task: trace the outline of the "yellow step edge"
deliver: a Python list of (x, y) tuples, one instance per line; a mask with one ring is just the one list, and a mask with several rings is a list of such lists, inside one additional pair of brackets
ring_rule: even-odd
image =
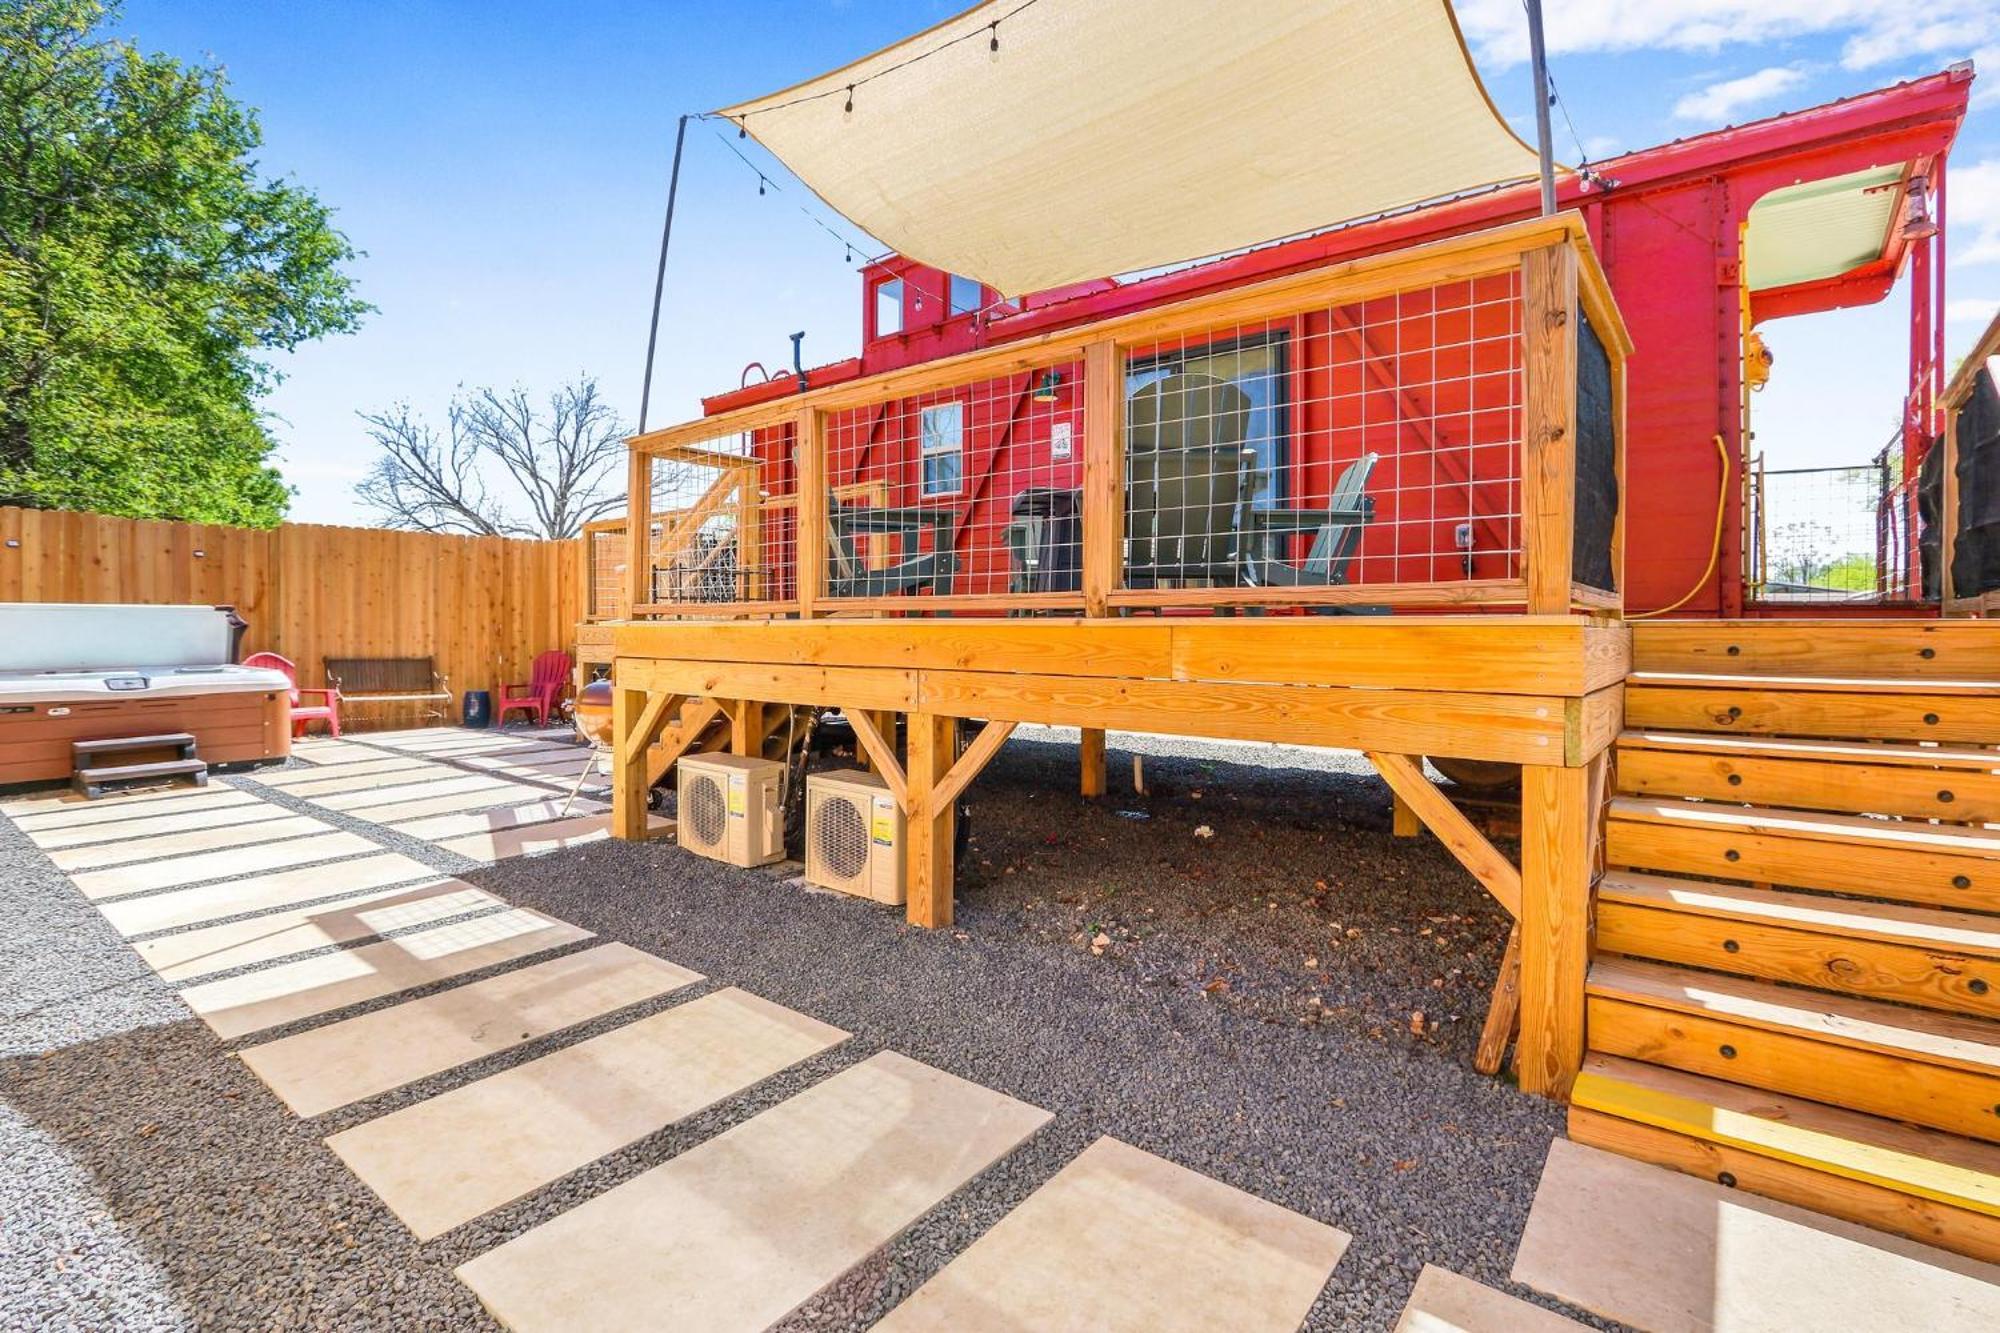
[(1742, 1112), (1585, 1071), (1577, 1076), (1571, 1092), (1571, 1104), (1706, 1141), (1730, 1146), (1851, 1180), (1871, 1184), (1989, 1216), (2000, 1217), (2000, 1177)]

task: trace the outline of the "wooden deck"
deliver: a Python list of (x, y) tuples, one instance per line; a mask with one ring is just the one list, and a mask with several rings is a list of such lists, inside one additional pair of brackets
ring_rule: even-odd
[[(1077, 726), (1086, 733), (1079, 780), (1101, 792), (1104, 729), (1361, 749), (1404, 786), (1425, 755), (1523, 764), (1523, 864), (1517, 869), (1447, 802), (1411, 801), (1411, 807), (1519, 920), (1524, 1085), (1557, 1091), (1581, 1061), (1581, 1016), (1591, 870), (1605, 785), (1604, 755), (1622, 725), (1622, 682), (1630, 670), (1630, 632), (1622, 625), (1581, 616), (1388, 618), (1018, 619), (776, 621), (763, 623), (629, 622), (594, 628), (614, 660), (617, 767), (613, 828), (622, 837), (642, 837), (647, 788), (723, 713), (736, 746), (756, 747), (770, 726), (771, 706), (840, 708), (901, 804), (908, 826), (907, 911), (912, 924), (946, 926), (953, 918), (953, 826), (957, 798), (1017, 723)], [(954, 746), (961, 718), (984, 725), (961, 754)], [(897, 714), (909, 739), (906, 755), (892, 745)]]

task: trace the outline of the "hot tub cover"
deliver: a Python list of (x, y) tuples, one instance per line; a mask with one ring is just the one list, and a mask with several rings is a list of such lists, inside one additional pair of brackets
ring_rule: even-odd
[(1491, 184), (1532, 177), (1538, 157), (1501, 119), (1478, 78), (1446, 0), (1263, 0), (1249, 5), (1200, 0), (991, 0), (927, 31), (819, 78), (718, 112), (748, 131), (834, 208), (900, 253), (1014, 295), (1221, 253)]

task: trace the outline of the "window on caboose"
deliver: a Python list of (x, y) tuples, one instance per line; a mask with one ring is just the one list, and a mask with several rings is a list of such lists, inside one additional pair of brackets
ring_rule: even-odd
[(974, 279), (951, 273), (948, 277), (948, 318), (975, 313), (983, 306), (983, 287)]
[(921, 496), (928, 497), (957, 494), (962, 486), (963, 403), (951, 402), (923, 408), (920, 415)]
[[(1186, 438), (1200, 438), (1243, 449), (1252, 473), (1252, 504), (1259, 508), (1271, 508), (1288, 500), (1289, 436), (1289, 334), (1277, 331), (1173, 350), (1127, 363), (1126, 397), (1156, 383), (1163, 385), (1162, 412), (1200, 405), (1208, 414)], [(1231, 391), (1225, 396), (1203, 387), (1219, 384)], [(1219, 415), (1224, 398), (1232, 407), (1227, 416)]]
[(903, 302), (904, 284), (900, 278), (891, 278), (879, 282), (874, 289), (874, 336), (878, 338), (900, 333), (903, 328)]

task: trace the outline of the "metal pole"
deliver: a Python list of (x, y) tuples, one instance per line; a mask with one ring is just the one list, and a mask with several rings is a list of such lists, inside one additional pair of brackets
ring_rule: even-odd
[(684, 114), (679, 118), (670, 178), (669, 194), (663, 223), (642, 386), (642, 396), (637, 429), (642, 434), (646, 431), (666, 268), (686, 129), (689, 116)]
[(1532, 75), (1534, 81), (1536, 121), (1540, 170), (1541, 212), (1545, 217), (1556, 212), (1556, 205), (1549, 87), (1541, 0), (1524, 0), (1529, 26)]

